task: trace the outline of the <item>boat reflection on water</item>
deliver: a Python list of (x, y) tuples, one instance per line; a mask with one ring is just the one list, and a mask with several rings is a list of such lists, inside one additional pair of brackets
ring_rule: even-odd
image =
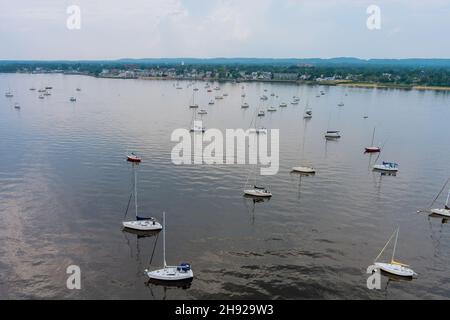
[(304, 177), (315, 176), (315, 172), (308, 173), (304, 172), (301, 172), (293, 170), (290, 173), (291, 176), (298, 176), (298, 182), (297, 189), (298, 193), (297, 194), (297, 198), (299, 199), (301, 198), (301, 194), (302, 180)]
[(153, 279), (149, 279), (146, 283), (147, 286), (158, 286), (166, 288), (177, 288), (185, 290), (190, 288), (193, 280), (193, 278), (189, 278), (191, 279), (176, 281), (165, 281)]
[(429, 217), (437, 219), (441, 219), (442, 220), (441, 223), (444, 224), (448, 223), (448, 222), (450, 218), (443, 217), (442, 215), (434, 214), (436, 213), (432, 213), (428, 215), (430, 216)]

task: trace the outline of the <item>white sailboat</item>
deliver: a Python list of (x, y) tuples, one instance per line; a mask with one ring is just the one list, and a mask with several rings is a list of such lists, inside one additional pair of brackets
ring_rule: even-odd
[(136, 172), (134, 172), (134, 189), (135, 211), (135, 216), (136, 220), (132, 221), (125, 221), (122, 223), (125, 228), (141, 231), (152, 231), (161, 230), (162, 228), (161, 223), (157, 222), (155, 218), (151, 217), (142, 217), (138, 215), (137, 198), (137, 183)]
[(445, 204), (444, 208), (431, 209), (431, 213), (442, 216), (449, 217), (450, 217), (450, 208), (449, 204), (450, 196), (450, 190), (449, 190)]
[(198, 108), (198, 104), (195, 103), (195, 91), (193, 91), (192, 98), (192, 103), (188, 106), (191, 108)]
[[(374, 260), (374, 266), (387, 273), (392, 274), (396, 276), (407, 277), (412, 277), (418, 275), (407, 265), (402, 263), (395, 260), (395, 255), (398, 237), (399, 231), (398, 227), (391, 236), (386, 244), (379, 254)], [(392, 257), (390, 262), (376, 262), (380, 257), (391, 241), (394, 237), (395, 234), (395, 239)]]
[(267, 110), (269, 112), (275, 112), (278, 110), (274, 107), (268, 107)]
[(255, 165), (255, 177), (254, 184), (249, 186), (248, 187), (248, 183), (250, 176), (251, 172), (250, 172), (244, 187), (244, 196), (248, 196), (264, 198), (268, 198), (272, 197), (272, 193), (266, 188), (262, 186), (258, 186), (257, 183), (257, 172), (256, 172), (258, 167), (259, 166)]
[(8, 91), (5, 93), (5, 97), (10, 98), (12, 98), (14, 95), (10, 92), (12, 91)]
[(281, 108), (286, 107), (287, 107), (287, 103), (283, 102), (281, 103), (280, 103), (279, 107), (283, 107)]
[(150, 271), (147, 268), (144, 272), (151, 280), (166, 281), (188, 281), (193, 279), (193, 272), (189, 263), (182, 263), (178, 266), (168, 266), (166, 262), (166, 255), (165, 234), (166, 230), (165, 221), (165, 211), (163, 214), (163, 268), (158, 270)]
[(307, 122), (305, 121), (304, 131), (303, 134), (303, 138), (301, 154), (301, 161), (302, 165), (298, 166), (294, 166), (292, 169), (292, 172), (296, 173), (309, 174), (315, 174), (316, 170), (312, 167), (307, 165), (303, 165), (304, 161), (304, 153), (306, 142), (306, 130)]
[(15, 103), (14, 108), (16, 109), (20, 109), (21, 108), (19, 103)]
[(243, 104), (242, 102), (241, 108), (245, 108), (243, 109), (249, 108), (249, 104), (245, 102)]
[(398, 169), (398, 164), (393, 162), (387, 162), (383, 161), (382, 164), (378, 164), (373, 166), (373, 169), (377, 171), (396, 172), (400, 169)]

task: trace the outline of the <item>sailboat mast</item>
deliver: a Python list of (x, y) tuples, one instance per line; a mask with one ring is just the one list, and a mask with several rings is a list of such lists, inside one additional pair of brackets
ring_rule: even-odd
[(399, 228), (398, 228), (396, 232), (396, 236), (394, 245), (392, 257), (391, 262), (395, 261), (394, 260), (396, 248), (398, 238)]
[(135, 212), (136, 220), (138, 216), (137, 203), (137, 183), (136, 172), (134, 169), (134, 190), (135, 206)]
[(372, 138), (371, 146), (374, 146), (374, 139), (376, 127), (374, 127)]
[(165, 235), (166, 231), (165, 222), (165, 212), (163, 212), (163, 259), (164, 267), (165, 269), (167, 265), (166, 262), (166, 257), (165, 252), (166, 254), (165, 241)]
[(449, 205), (450, 195), (450, 190), (449, 190), (446, 201), (445, 205), (448, 206)]

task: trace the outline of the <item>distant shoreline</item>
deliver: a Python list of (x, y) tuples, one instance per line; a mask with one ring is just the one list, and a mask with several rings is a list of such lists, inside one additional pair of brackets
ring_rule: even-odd
[[(190, 81), (219, 82), (225, 82), (244, 83), (248, 82), (271, 83), (282, 83), (310, 85), (337, 86), (373, 89), (395, 89), (427, 91), (450, 91), (450, 86), (433, 86), (419, 85), (415, 86), (413, 85), (391, 84), (380, 83), (360, 82), (355, 82), (342, 80), (330, 81), (321, 81), (299, 80), (252, 79), (253, 80), (245, 79), (238, 80), (226, 79), (221, 79), (205, 78), (201, 79), (191, 78), (161, 77), (127, 77), (101, 76), (84, 73), (27, 73), (29, 74), (51, 74), (74, 75), (88, 76), (97, 78), (125, 80), (139, 79), (140, 80), (153, 80), (176, 81)], [(12, 74), (7, 72), (0, 72), (0, 74)], [(18, 73), (21, 74), (27, 74), (25, 73)]]

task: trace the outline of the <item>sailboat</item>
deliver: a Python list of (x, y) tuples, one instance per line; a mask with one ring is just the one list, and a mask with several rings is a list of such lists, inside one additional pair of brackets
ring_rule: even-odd
[(165, 223), (165, 211), (163, 214), (163, 268), (158, 270), (150, 271), (148, 269), (144, 270), (145, 274), (152, 280), (165, 281), (188, 281), (193, 279), (193, 272), (189, 263), (182, 263), (178, 266), (168, 266), (166, 262), (166, 255), (165, 234), (166, 230)]
[(341, 138), (340, 131), (336, 130), (328, 130), (325, 134), (325, 138), (328, 139), (337, 139)]
[(268, 107), (267, 110), (269, 112), (274, 112), (278, 110), (276, 108), (272, 106), (273, 107)]
[(14, 96), (11, 92), (12, 91), (8, 91), (5, 93), (5, 97), (10, 98)]
[(374, 164), (373, 169), (377, 171), (396, 172), (398, 171), (398, 164), (393, 162), (387, 162), (383, 161), (382, 164), (375, 165)]
[[(272, 193), (266, 188), (262, 186), (258, 186), (257, 183), (257, 174), (255, 170), (255, 179), (254, 184), (247, 189), (246, 186), (248, 185), (248, 181), (250, 177), (250, 173), (247, 179), (247, 181), (244, 187), (244, 195), (255, 197), (267, 198), (272, 197)], [(255, 165), (255, 169), (257, 169), (257, 165)]]
[(309, 107), (308, 106), (309, 103), (307, 102), (304, 113), (304, 119), (308, 119), (312, 118), (312, 109)]
[[(398, 276), (405, 277), (412, 277), (418, 275), (411, 269), (410, 269), (408, 265), (402, 263), (394, 260), (395, 255), (398, 237), (399, 231), (398, 227), (391, 236), (386, 244), (374, 261), (374, 266), (385, 272)], [(394, 237), (395, 234), (395, 239), (392, 257), (390, 262), (376, 262), (380, 257), (390, 242)]]
[(377, 153), (381, 151), (381, 148), (379, 147), (374, 146), (374, 142), (375, 132), (376, 128), (374, 127), (372, 138), (371, 145), (370, 147), (366, 147), (365, 150), (366, 153)]
[(286, 107), (287, 107), (287, 103), (283, 102), (281, 103), (280, 103), (279, 107), (283, 107), (281, 108)]
[(431, 213), (442, 216), (449, 217), (450, 217), (450, 208), (449, 204), (450, 196), (450, 190), (449, 190), (445, 204), (444, 208), (435, 209), (431, 209)]
[(249, 104), (245, 102), (243, 104), (242, 102), (241, 108), (245, 108), (243, 109), (249, 108)]
[(20, 103), (15, 103), (14, 108), (16, 109), (20, 109), (21, 108), (19, 104)]
[(129, 153), (131, 154), (127, 154), (127, 161), (133, 162), (137, 162), (138, 163), (142, 161), (142, 160), (143, 159), (138, 156), (133, 152)]
[[(301, 165), (302, 166), (296, 166), (292, 168), (292, 172), (296, 173), (309, 174), (315, 174), (316, 171), (315, 170), (313, 167)], [(306, 137), (306, 130), (307, 122), (305, 121), (304, 131), (303, 134), (303, 138), (301, 154), (301, 161), (302, 163), (305, 161), (303, 161), (305, 145)]]
[(136, 220), (132, 221), (125, 221), (122, 223), (125, 228), (142, 231), (150, 231), (161, 230), (162, 228), (161, 223), (157, 222), (155, 218), (151, 217), (142, 217), (138, 215), (137, 198), (137, 182), (136, 173), (134, 170), (134, 189), (135, 211), (135, 216)]
[(188, 106), (191, 108), (198, 108), (198, 104), (195, 103), (195, 91), (193, 91), (192, 99), (192, 103)]

